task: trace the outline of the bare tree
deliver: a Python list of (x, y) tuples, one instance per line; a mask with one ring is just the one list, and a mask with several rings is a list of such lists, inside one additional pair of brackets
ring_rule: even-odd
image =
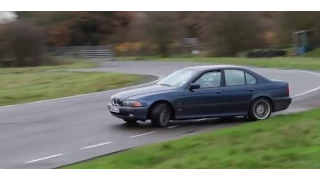
[(145, 35), (146, 33), (146, 38), (152, 43), (156, 45), (158, 49), (158, 53), (163, 57), (168, 57), (169, 55), (169, 48), (170, 44), (174, 42), (175, 38), (180, 40), (184, 35), (184, 33), (181, 25), (177, 20), (177, 12), (149, 12), (147, 13), (146, 14), (146, 21), (144, 25)]
[(185, 29), (186, 33), (186, 37), (193, 38), (200, 38), (203, 32), (208, 24), (208, 17), (210, 16), (211, 12), (193, 11), (185, 11), (181, 12), (178, 12), (178, 16), (179, 20), (182, 24)]
[(24, 19), (26, 20), (19, 20), (9, 24), (5, 32), (7, 37), (6, 40), (7, 54), (10, 54), (15, 61), (16, 66), (37, 66), (42, 64), (44, 60), (45, 52), (45, 40), (44, 31), (30, 20)]
[(205, 34), (208, 40), (211, 49), (213, 54), (217, 56), (234, 56), (238, 53), (253, 48), (257, 48), (265, 46), (265, 42), (263, 36), (263, 28), (262, 28), (259, 20), (259, 16), (257, 16), (256, 12), (213, 12), (210, 17), (208, 22), (209, 26)]

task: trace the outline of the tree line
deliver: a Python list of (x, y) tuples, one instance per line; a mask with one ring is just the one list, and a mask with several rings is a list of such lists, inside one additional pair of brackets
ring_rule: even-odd
[(155, 49), (154, 54), (166, 57), (170, 56), (170, 48), (176, 44), (178, 46), (183, 38), (198, 38), (201, 43), (205, 45), (208, 50), (208, 56), (234, 56), (241, 52), (256, 48), (262, 48), (278, 44), (292, 44), (292, 33), (297, 30), (308, 29), (314, 30), (315, 34), (313, 40), (313, 44), (318, 46), (318, 40), (320, 37), (316, 31), (320, 28), (320, 24), (317, 20), (320, 15), (320, 12), (15, 12), (19, 18), (15, 21), (10, 23), (0, 25), (0, 65), (5, 66), (36, 66), (40, 65), (45, 61), (46, 47), (83, 46), (90, 46), (116, 44), (124, 42), (143, 42), (145, 51), (152, 46)]

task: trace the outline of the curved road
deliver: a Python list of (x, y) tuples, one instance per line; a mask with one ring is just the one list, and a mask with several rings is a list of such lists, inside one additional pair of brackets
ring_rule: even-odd
[[(182, 122), (173, 122), (170, 127), (162, 129), (152, 127), (150, 122), (142, 123), (136, 126), (129, 126), (123, 123), (123, 121), (110, 115), (107, 109), (107, 105), (110, 100), (110, 96), (125, 89), (131, 89), (132, 87), (116, 90), (45, 101), (2, 107), (0, 107), (0, 168), (54, 168), (76, 162), (137, 146), (177, 138), (186, 135), (195, 133), (243, 124), (241, 120), (233, 122), (221, 122), (214, 120), (210, 120)], [(313, 72), (308, 72), (304, 71), (256, 68), (252, 69), (272, 79), (287, 80), (290, 84), (291, 97), (293, 95), (293, 103), (288, 110), (280, 113), (286, 113), (295, 112), (309, 109), (320, 103), (320, 98), (317, 98), (320, 93), (320, 74)], [(80, 71), (111, 71), (159, 76), (164, 76), (178, 69), (189, 66), (198, 65), (203, 65), (206, 63), (168, 62), (121, 62), (112, 61), (100, 63), (100, 68), (90, 69), (85, 69)]]

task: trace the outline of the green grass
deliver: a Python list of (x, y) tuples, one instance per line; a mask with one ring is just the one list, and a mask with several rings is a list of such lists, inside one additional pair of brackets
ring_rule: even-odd
[(304, 53), (304, 57), (320, 57), (320, 48), (317, 48), (305, 54)]
[(260, 121), (249, 123), (235, 127), (220, 130), (161, 143), (136, 148), (116, 154), (102, 157), (63, 167), (67, 169), (78, 169), (127, 168), (140, 169), (150, 168), (154, 169), (161, 168), (210, 168), (254, 168), (320, 168), (320, 108), (306, 112), (295, 114), (274, 117), (264, 121)]
[[(44, 63), (43, 65), (35, 67), (26, 67), (26, 69), (51, 69), (60, 68), (58, 69), (64, 68), (62, 69), (69, 68), (91, 68), (96, 67), (96, 64), (94, 62), (86, 60), (77, 59), (65, 57), (48, 57), (48, 58)], [(0, 64), (0, 68), (3, 68), (5, 67), (1, 67), (1, 65)], [(9, 69), (13, 69), (15, 68), (11, 68)], [(17, 68), (20, 69), (22, 68)]]
[[(189, 61), (194, 62), (204, 62), (216, 64), (225, 64), (244, 65), (255, 66), (259, 67), (280, 68), (302, 69), (311, 70), (319, 70), (320, 68), (320, 58), (313, 58), (293, 57), (271, 58), (202, 58), (198, 57), (174, 58), (170, 58), (148, 57), (144, 57), (141, 59), (145, 60), (160, 61), (176, 61), (185, 62)], [(122, 58), (119, 58), (119, 60), (138, 60), (141, 58), (137, 57), (126, 57)]]
[(86, 60), (70, 58), (66, 57), (50, 57), (52, 58), (48, 58), (44, 65), (39, 67), (27, 68), (30, 69), (49, 69), (53, 69), (57, 68), (61, 69), (72, 68), (91, 68), (96, 67), (96, 64), (94, 62)]
[(143, 76), (133, 75), (126, 75), (118, 73), (86, 72), (69, 72), (65, 71), (55, 72), (49, 72), (54, 69), (77, 68), (84, 68), (93, 67), (96, 65), (89, 62), (69, 59), (71, 60), (60, 60), (59, 65), (46, 66), (25, 68), (0, 68), (0, 106), (16, 104), (49, 99), (69, 96), (102, 91), (126, 86), (138, 83), (143, 80)]

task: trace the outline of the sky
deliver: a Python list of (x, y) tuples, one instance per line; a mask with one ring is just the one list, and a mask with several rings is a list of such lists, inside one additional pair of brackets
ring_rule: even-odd
[(0, 11), (0, 24), (6, 23), (12, 21), (16, 19), (16, 14), (14, 12), (4, 11)]

